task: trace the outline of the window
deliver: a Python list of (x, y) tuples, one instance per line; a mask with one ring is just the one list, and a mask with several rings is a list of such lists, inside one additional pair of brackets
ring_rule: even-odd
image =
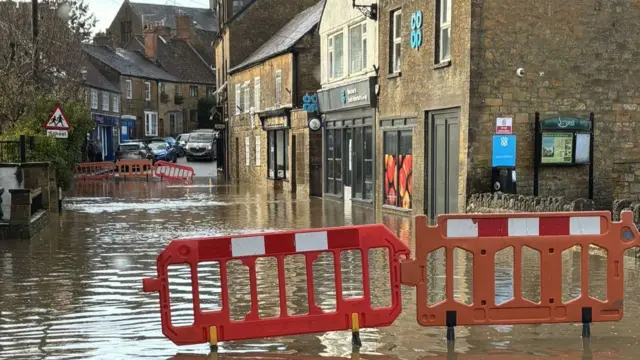
[(438, 0), (438, 7), (439, 19), (437, 22), (439, 30), (438, 31), (438, 37), (437, 41), (438, 45), (438, 55), (437, 62), (444, 62), (450, 60), (451, 24), (451, 0)]
[(243, 104), (244, 108), (244, 112), (247, 113), (250, 111), (251, 104), (250, 93), (250, 87), (249, 89), (250, 82), (248, 81), (243, 84), (244, 101)]
[(353, 197), (357, 199), (372, 200), (373, 188), (373, 130), (371, 126), (365, 127), (355, 127), (351, 129), (353, 138), (352, 151), (352, 179)]
[(343, 191), (342, 172), (342, 143), (343, 129), (326, 129), (326, 146), (327, 170), (326, 193), (337, 195), (341, 195)]
[(281, 102), (281, 97), (282, 79), (282, 75), (281, 70), (276, 70), (275, 75), (275, 102), (278, 106)]
[(115, 94), (117, 95), (112, 95), (112, 102), (113, 112), (118, 113), (119, 113), (120, 109), (119, 108), (119, 95)]
[(336, 34), (329, 36), (328, 41), (328, 50), (329, 48), (328, 63), (329, 68), (328, 74), (330, 79), (335, 79), (343, 77), (343, 52), (344, 48), (343, 43), (343, 33), (341, 32)]
[(235, 87), (235, 114), (238, 115), (240, 114), (241, 94), (241, 86), (240, 84), (236, 84)]
[(357, 73), (365, 69), (367, 65), (367, 50), (366, 27), (366, 23), (361, 23), (349, 29), (349, 74)]
[(102, 110), (105, 111), (109, 111), (110, 109), (110, 97), (109, 93), (105, 92), (102, 92)]
[(158, 136), (158, 128), (157, 113), (155, 112), (145, 112), (145, 136)]
[(288, 138), (288, 131), (286, 130), (267, 131), (268, 143), (268, 177), (271, 179), (286, 179), (288, 174), (287, 150), (288, 144), (287, 142)]
[(198, 120), (198, 113), (197, 109), (191, 109), (190, 111), (189, 109), (189, 113), (190, 121), (193, 122), (197, 122)]
[(173, 136), (183, 133), (183, 121), (182, 117), (180, 113), (170, 113), (169, 116), (170, 134)]
[(130, 80), (126, 80), (126, 98), (128, 99), (132, 99), (132, 81)]
[(399, 131), (388, 131), (384, 132), (383, 141), (384, 154), (383, 163), (383, 191), (384, 205), (406, 209), (412, 209), (413, 182), (412, 165), (413, 160), (412, 153), (412, 130), (401, 130)]
[(255, 112), (260, 112), (261, 95), (260, 81), (260, 77), (256, 77), (255, 79), (254, 77), (254, 108)]
[(191, 97), (198, 97), (198, 87), (196, 86), (190, 86), (189, 91)]
[(91, 108), (93, 109), (97, 109), (99, 108), (98, 91), (99, 90), (91, 89)]
[(174, 87), (174, 96), (181, 96), (181, 85), (177, 84)]
[(159, 83), (160, 91), (162, 93), (166, 93), (166, 88), (165, 83)]
[(261, 138), (258, 134), (255, 138), (255, 163), (256, 166), (261, 166), (261, 156), (260, 158), (261, 150)]
[(146, 101), (150, 101), (151, 99), (151, 86), (150, 82), (145, 82), (145, 99)]
[(123, 21), (120, 23), (121, 27), (121, 31), (120, 29), (121, 35), (121, 41), (124, 43), (128, 42), (131, 38), (132, 26), (132, 22), (130, 21)]
[(401, 10), (395, 10), (391, 15), (391, 35), (390, 62), (390, 73), (395, 73), (400, 72), (401, 60)]
[(209, 97), (210, 98), (214, 96), (215, 91), (215, 87), (210, 86), (206, 88), (207, 93), (207, 97)]
[(249, 166), (250, 164), (250, 137), (246, 136), (245, 139), (245, 166)]

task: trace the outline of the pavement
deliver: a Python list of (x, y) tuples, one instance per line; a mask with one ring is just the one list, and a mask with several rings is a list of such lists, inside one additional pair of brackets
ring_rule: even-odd
[(217, 175), (217, 165), (216, 161), (211, 162), (204, 160), (196, 160), (189, 162), (186, 161), (186, 157), (182, 157), (178, 159), (177, 163), (182, 165), (186, 165), (191, 167), (195, 170), (196, 177), (202, 177), (215, 178)]

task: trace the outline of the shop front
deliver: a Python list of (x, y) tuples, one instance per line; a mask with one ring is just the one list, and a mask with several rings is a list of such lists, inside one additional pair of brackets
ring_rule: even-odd
[(260, 119), (262, 123), (263, 130), (265, 130), (267, 135), (267, 178), (271, 180), (290, 180), (288, 150), (288, 143), (290, 128), (290, 112), (287, 108), (282, 110), (268, 111), (261, 114)]
[(323, 118), (323, 160), (324, 170), (323, 179), (325, 196), (340, 198), (347, 201), (352, 200), (373, 204), (374, 188), (375, 130), (376, 97), (375, 93), (376, 77), (371, 77), (364, 80), (334, 88), (318, 90), (318, 97), (319, 109)]
[(92, 119), (96, 122), (96, 126), (91, 135), (92, 138), (97, 138), (100, 142), (102, 146), (102, 153), (105, 161), (111, 161), (115, 160), (115, 149), (117, 148), (119, 139), (119, 128), (120, 118), (116, 116), (96, 113), (92, 113)]

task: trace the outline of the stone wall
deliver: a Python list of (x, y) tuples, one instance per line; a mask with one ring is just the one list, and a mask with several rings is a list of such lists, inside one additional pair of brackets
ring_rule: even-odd
[(613, 193), (615, 199), (627, 199), (633, 201), (640, 200), (640, 162), (628, 161), (630, 162), (615, 162), (613, 165), (612, 177), (613, 181)]
[(564, 197), (538, 197), (522, 195), (506, 194), (498, 192), (496, 193), (485, 193), (473, 194), (468, 198), (466, 210), (467, 213), (505, 213), (528, 212), (554, 212), (577, 211), (591, 211), (595, 210), (594, 201), (580, 198), (574, 200), (570, 200)]

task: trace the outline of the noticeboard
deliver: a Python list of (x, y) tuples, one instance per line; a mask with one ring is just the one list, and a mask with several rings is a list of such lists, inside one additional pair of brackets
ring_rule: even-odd
[(541, 164), (573, 164), (573, 133), (569, 132), (543, 132), (542, 135)]

